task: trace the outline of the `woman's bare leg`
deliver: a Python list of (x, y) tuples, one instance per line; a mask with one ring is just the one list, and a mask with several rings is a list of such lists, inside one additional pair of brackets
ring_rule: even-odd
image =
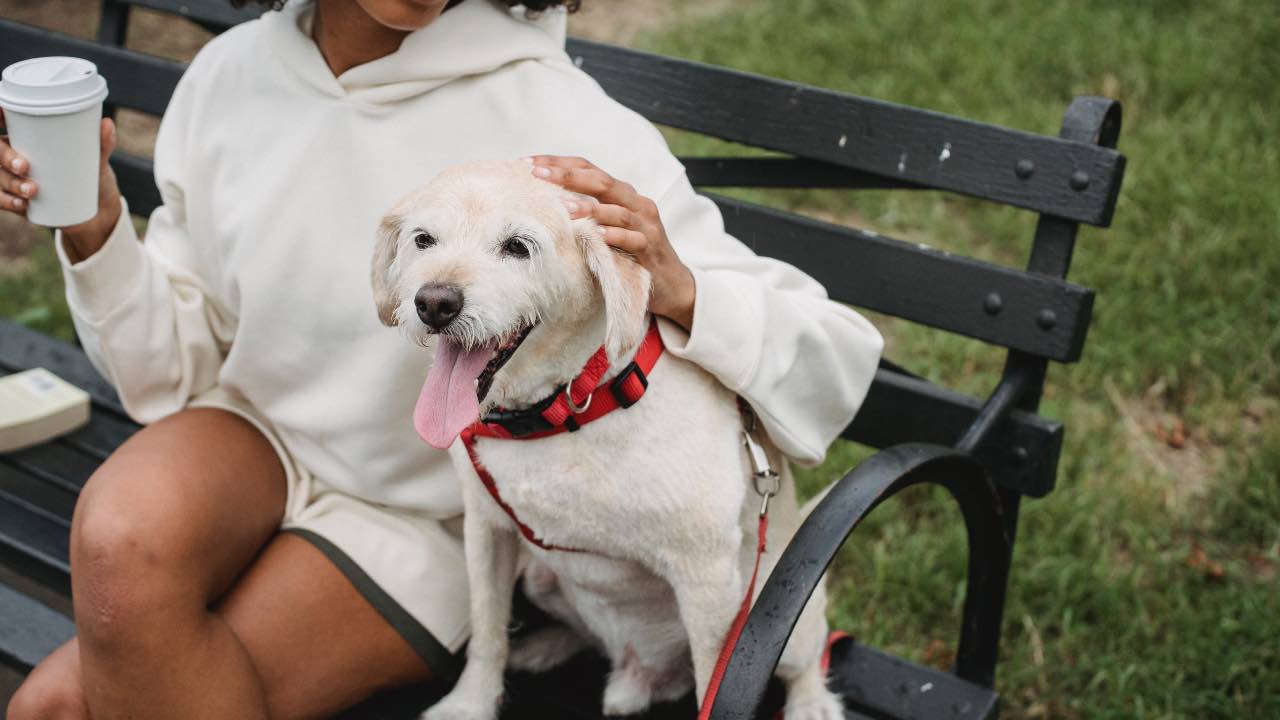
[[(266, 700), (269, 717), (278, 720), (330, 717), (383, 689), (425, 681), (430, 674), (422, 660), (321, 553), (299, 537), (283, 533), (273, 540), (215, 610), (246, 648)], [(9, 710), (9, 720), (85, 720), (91, 717), (84, 697), (78, 640), (72, 639), (40, 664), (15, 696)], [(156, 707), (156, 714), (165, 715), (164, 709)]]
[(265, 718), (265, 700), (249, 657), (224, 620), (208, 612), (209, 604), (222, 595), (275, 532), (282, 516), (286, 492), (284, 470), (268, 441), (249, 422), (217, 408), (185, 410), (142, 430), (117, 450), (87, 483), (76, 506), (71, 533), (72, 585), (84, 691), (95, 719), (165, 717)]
[(73, 522), (72, 567), (79, 636), (52, 655), (31, 675), (10, 704), (9, 718), (82, 718), (89, 707), (95, 720), (123, 717), (212, 718), (316, 717), (330, 714), (386, 686), (427, 679), (426, 665), (320, 552), (298, 537), (275, 534), (284, 502), (284, 474), (269, 444), (253, 427), (233, 415), (217, 410), (188, 410), (145, 429), (123, 446), (87, 484)]

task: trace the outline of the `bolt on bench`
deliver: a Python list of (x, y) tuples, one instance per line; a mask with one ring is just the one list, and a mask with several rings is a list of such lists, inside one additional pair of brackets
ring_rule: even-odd
[[(994, 681), (1004, 601), (1021, 497), (1043, 497), (1053, 489), (1063, 433), (1061, 424), (1036, 415), (1048, 363), (1079, 360), (1091, 317), (1094, 291), (1066, 281), (1078, 225), (1109, 226), (1122, 180), (1126, 158), (1114, 150), (1120, 129), (1120, 106), (1106, 98), (1078, 97), (1069, 105), (1059, 138), (1047, 137), (813, 87), (571, 38), (567, 51), (608, 93), (652, 122), (786, 155), (782, 157), (683, 157), (695, 187), (894, 189), (948, 191), (1039, 213), (1026, 270), (997, 265), (716, 195), (730, 232), (758, 252), (794, 264), (820, 280), (836, 300), (1007, 349), (1004, 373), (992, 393), (981, 400), (940, 387), (885, 362), (862, 409), (842, 437), (882, 450), (839, 479), (799, 532), (763, 589), (728, 669), (713, 715), (717, 719), (770, 717), (781, 701), (769, 679), (795, 620), (818, 579), (854, 527), (877, 505), (907, 487), (928, 482), (946, 487), (962, 512), (969, 539), (969, 566), (959, 645), (953, 674), (922, 667), (847, 640), (833, 650), (832, 683), (844, 694), (848, 718), (992, 718), (998, 712)], [(97, 466), (137, 428), (79, 349), (0, 319), (0, 376), (42, 365), (93, 395), (91, 424), (54, 442), (0, 456), (0, 562), (29, 581), (69, 594), (68, 540), (70, 519), (79, 489)], [(217, 33), (262, 11), (233, 9), (219, 0), (104, 0), (95, 43), (0, 19), (0, 67), (30, 56), (72, 55), (91, 59), (110, 80), (112, 105), (160, 116), (185, 66), (124, 48), (132, 6), (178, 15)], [(605, 664), (584, 656), (548, 676), (511, 678), (504, 718), (588, 718), (598, 711)], [(0, 662), (25, 672), (74, 632), (70, 620), (15, 589), (0, 584)], [(132, 211), (146, 216), (160, 202), (148, 159), (117, 152), (111, 160)], [(382, 696), (348, 713), (353, 718), (412, 718), (434, 699), (432, 690), (412, 688)], [(693, 717), (693, 700), (653, 709), (651, 717)]]

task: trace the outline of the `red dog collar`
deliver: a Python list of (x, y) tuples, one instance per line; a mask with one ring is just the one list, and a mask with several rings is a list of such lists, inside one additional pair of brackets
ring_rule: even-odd
[(464, 432), (476, 437), (487, 437), (503, 439), (535, 439), (565, 432), (572, 432), (616, 409), (629, 407), (641, 398), (649, 385), (647, 377), (665, 349), (655, 321), (650, 327), (632, 362), (607, 384), (600, 384), (600, 380), (610, 367), (604, 346), (597, 350), (587, 362), (579, 375), (568, 385), (531, 408), (517, 411), (499, 410), (491, 412)]
[(473, 467), (486, 489), (503, 511), (515, 522), (523, 536), (530, 542), (543, 549), (581, 552), (575, 549), (544, 543), (531, 528), (521, 522), (513, 510), (501, 497), (493, 477), (482, 464), (475, 449), (475, 438), (482, 437), (510, 440), (531, 440), (566, 432), (572, 432), (618, 408), (628, 408), (642, 397), (648, 386), (647, 376), (665, 350), (655, 320), (651, 325), (632, 362), (607, 384), (599, 383), (610, 365), (604, 346), (597, 350), (587, 362), (582, 371), (570, 384), (534, 407), (520, 411), (498, 410), (462, 431), (461, 437)]

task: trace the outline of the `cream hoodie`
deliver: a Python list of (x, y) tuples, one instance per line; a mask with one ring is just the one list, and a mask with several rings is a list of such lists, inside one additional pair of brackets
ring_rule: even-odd
[(117, 387), (126, 409), (140, 422), (150, 422), (183, 408), (193, 397), (218, 385), (239, 395), (270, 420), (293, 457), (327, 485), (355, 496), (444, 518), (461, 512), (460, 492), (446, 453), (426, 446), (416, 434), (410, 418), (432, 356), (378, 322), (368, 279), (375, 227), (392, 201), (452, 163), (544, 153), (583, 156), (656, 201), (672, 244), (694, 272), (697, 292), (692, 336), (664, 321), (662, 333), (671, 353), (699, 364), (756, 406), (776, 444), (797, 461), (816, 462), (861, 404), (876, 368), (882, 339), (866, 319), (826, 298), (822, 286), (789, 265), (759, 257), (725, 232), (716, 206), (695, 193), (660, 135), (647, 121), (612, 100), (564, 54), (564, 13), (550, 11), (531, 21), (490, 0), (468, 0), (408, 37), (396, 53), (334, 77), (309, 35), (312, 4), (298, 0), (214, 39), (200, 52), (177, 87), (159, 132), (154, 169), (164, 203), (151, 217), (145, 244), (139, 243), (126, 213), (101, 251), (77, 265), (63, 259), (69, 303), (85, 349), (97, 368)]

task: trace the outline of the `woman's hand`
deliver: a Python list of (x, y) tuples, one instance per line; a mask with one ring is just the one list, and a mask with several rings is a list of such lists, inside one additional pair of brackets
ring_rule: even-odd
[(593, 217), (601, 228), (605, 242), (632, 255), (651, 273), (653, 286), (650, 304), (651, 313), (667, 317), (691, 331), (696, 291), (693, 275), (671, 246), (654, 202), (638, 193), (631, 185), (617, 180), (584, 159), (544, 155), (529, 157), (534, 175), (592, 199), (585, 202), (565, 202), (571, 218)]
[[(103, 119), (100, 127), (101, 137), (101, 153), (99, 174), (99, 211), (95, 217), (84, 223), (63, 229), (64, 245), (72, 262), (78, 262), (94, 254), (106, 241), (119, 219), (122, 208), (120, 194), (115, 176), (107, 161), (116, 144), (115, 125), (110, 119)], [(8, 144), (4, 138), (0, 138), (0, 210), (26, 217), (30, 201), (40, 192), (37, 183), (30, 179), (31, 164)], [(0, 125), (3, 121), (3, 112), (0, 110)]]

